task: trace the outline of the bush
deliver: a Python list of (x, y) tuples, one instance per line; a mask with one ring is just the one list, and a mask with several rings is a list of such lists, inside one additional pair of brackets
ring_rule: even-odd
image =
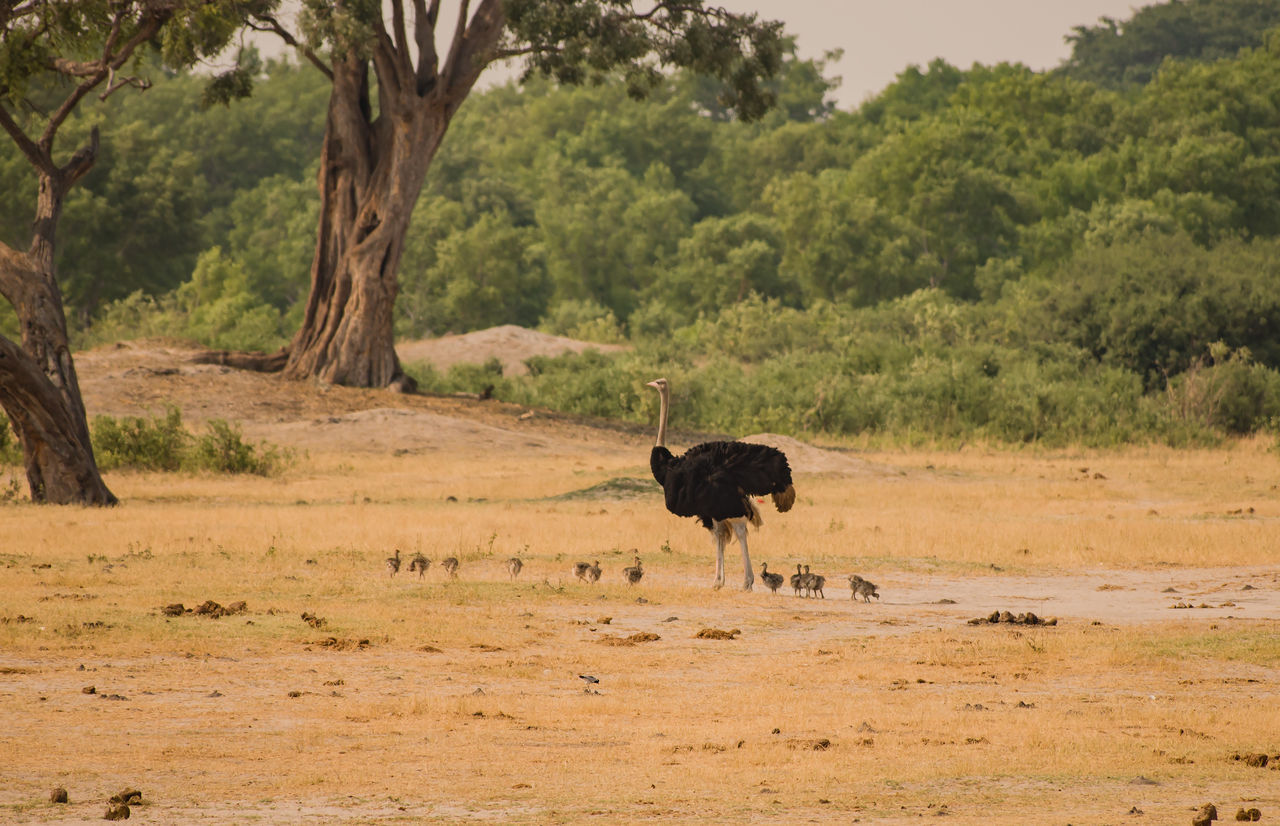
[(178, 470), (271, 475), (283, 470), (293, 459), (293, 451), (262, 443), (255, 446), (244, 442), (239, 429), (223, 420), (210, 420), (207, 435), (196, 438), (183, 427), (180, 410), (170, 406), (165, 416), (153, 418), (129, 417), (119, 420), (109, 416), (98, 416), (93, 420), (92, 438), (99, 467), (105, 470), (120, 468), (173, 472)]
[(10, 426), (8, 419), (0, 414), (0, 465), (13, 465), (20, 464), (23, 460), (21, 448)]
[(195, 440), (184, 464), (188, 469), (228, 473), (249, 473), (264, 476), (273, 475), (292, 462), (294, 452), (262, 442), (255, 446), (245, 442), (238, 428), (222, 419), (213, 419), (208, 422), (209, 433)]
[(138, 417), (126, 417), (120, 420), (104, 415), (95, 417), (93, 421), (92, 438), (96, 458), (100, 469), (132, 468), (144, 470), (175, 471), (181, 468), (184, 456), (192, 438), (182, 424), (180, 411), (175, 407), (169, 407), (165, 416), (149, 419)]

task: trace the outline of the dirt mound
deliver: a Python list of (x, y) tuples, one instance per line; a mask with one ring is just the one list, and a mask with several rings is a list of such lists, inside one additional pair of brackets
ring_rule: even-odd
[(817, 447), (787, 436), (769, 433), (761, 433), (742, 437), (740, 441), (771, 446), (785, 453), (792, 471), (798, 473), (835, 473), (847, 475), (892, 476), (901, 474), (899, 470), (872, 463), (842, 451)]
[(580, 353), (593, 348), (605, 352), (624, 350), (626, 346), (587, 342), (543, 333), (514, 325), (504, 325), (468, 333), (399, 343), (396, 348), (401, 363), (426, 362), (442, 372), (455, 364), (466, 363), (483, 364), (491, 358), (499, 358), (506, 375), (522, 375), (528, 372), (523, 361), (534, 356), (553, 356), (568, 352)]

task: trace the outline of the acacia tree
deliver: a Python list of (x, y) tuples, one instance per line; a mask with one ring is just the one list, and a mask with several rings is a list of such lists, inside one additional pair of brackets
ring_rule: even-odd
[(431, 163), (456, 112), (488, 65), (511, 59), (524, 60), (526, 77), (538, 72), (568, 84), (620, 75), (637, 98), (656, 86), (667, 68), (688, 68), (723, 80), (723, 104), (745, 118), (757, 117), (769, 107), (770, 95), (760, 84), (779, 68), (783, 47), (780, 24), (704, 5), (703, 0), (653, 0), (642, 9), (629, 0), (460, 0), (455, 22), (440, 21), (440, 0), (303, 0), (297, 35), (271, 15), (258, 15), (257, 24), (295, 46), (332, 84), (318, 179), (321, 201), (317, 242), (304, 321), (289, 345), (274, 354), (215, 351), (202, 359), (347, 385), (411, 390), (414, 384), (401, 370), (393, 342), (393, 308), (398, 289), (397, 271), (410, 218)]
[(24, 251), (0, 242), (0, 294), (14, 306), (21, 329), (20, 345), (0, 335), (0, 403), (11, 422), (23, 451), (25, 469), (32, 501), (65, 504), (110, 505), (118, 501), (102, 480), (94, 458), (82, 398), (69, 346), (66, 321), (55, 265), (56, 233), (67, 192), (93, 166), (99, 149), (97, 129), (69, 157), (55, 146), (59, 130), (71, 114), (95, 90), (102, 100), (123, 87), (146, 87), (146, 81), (123, 72), (146, 46), (163, 44), (164, 59), (171, 65), (185, 65), (222, 50), (236, 31), (243, 11), (267, 12), (273, 3), (248, 4), (227, 0), (0, 0), (0, 126), (29, 162), (37, 178), (30, 243)]

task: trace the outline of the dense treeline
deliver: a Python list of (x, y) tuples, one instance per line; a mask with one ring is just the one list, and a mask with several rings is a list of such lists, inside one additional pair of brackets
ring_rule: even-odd
[[(495, 384), (500, 397), (595, 414), (639, 419), (653, 415), (639, 380), (670, 374), (681, 423), (719, 430), (887, 434), (888, 439), (969, 438), (1107, 443), (1154, 438), (1182, 442), (1278, 427), (1280, 408), (1280, 29), (1258, 39), (1252, 23), (1280, 9), (1280, 2), (1194, 0), (1143, 9), (1128, 24), (1076, 30), (1073, 57), (1060, 71), (1037, 73), (1015, 65), (909, 68), (884, 92), (850, 113), (832, 109), (822, 61), (789, 61), (778, 83), (779, 107), (758, 124), (725, 119), (707, 82), (677, 77), (644, 102), (631, 101), (621, 85), (562, 89), (540, 82), (492, 89), (468, 101), (451, 128), (417, 208), (402, 263), (397, 332), (410, 338), (515, 323), (635, 347), (625, 355), (539, 360), (531, 378), (506, 379), (477, 368), (419, 378), (437, 390)], [(314, 168), (327, 88), (306, 66), (265, 64), (250, 101), (202, 111), (200, 78), (165, 77), (150, 91), (86, 113), (76, 129), (102, 128), (104, 156), (69, 203), (60, 272), (85, 343), (157, 333), (189, 336), (214, 346), (271, 349), (286, 341), (305, 293), (317, 210)], [(19, 162), (0, 155), (0, 188), (25, 186)], [(0, 237), (26, 219), (0, 198)]]

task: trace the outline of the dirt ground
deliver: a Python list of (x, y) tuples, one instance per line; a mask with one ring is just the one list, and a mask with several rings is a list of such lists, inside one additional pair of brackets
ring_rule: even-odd
[[(353, 390), (193, 364), (182, 342), (146, 340), (76, 355), (89, 415), (155, 415), (176, 404), (190, 426), (219, 417), (239, 424), (248, 438), (296, 448), (305, 458), (289, 478), (235, 483), (125, 474), (108, 481), (128, 504), (104, 517), (23, 507), (0, 512), (0, 691), (0, 821), (47, 824), (98, 820), (116, 784), (144, 789), (133, 818), (152, 823), (685, 822), (905, 823), (932, 816), (953, 823), (1188, 823), (1201, 803), (1216, 801), (1223, 821), (1249, 805), (1280, 818), (1279, 566), (1280, 462), (1219, 457), (1058, 455), (867, 454), (766, 433), (745, 437), (786, 451), (805, 499), (786, 517), (768, 513), (758, 549), (796, 548), (775, 570), (809, 558), (827, 574), (826, 600), (737, 590), (742, 570), (735, 547), (727, 552), (728, 588), (710, 591), (710, 545), (693, 524), (667, 517), (656, 494), (590, 494), (593, 483), (645, 474), (651, 432), (494, 402)], [(402, 359), (449, 363), (552, 352), (566, 342), (514, 327), (402, 347)], [(158, 615), (166, 601), (228, 598), (242, 581), (249, 619), (222, 618), (229, 637), (210, 636), (208, 622)], [(380, 559), (392, 545), (425, 551), (437, 563), (423, 580), (383, 576)], [(588, 592), (567, 573), (571, 561), (603, 554), (603, 588)], [(1057, 619), (1057, 626), (971, 625), (998, 611)], [(879, 584), (879, 601), (853, 601), (843, 576), (860, 571)], [(638, 544), (647, 568), (641, 590), (616, 582)], [(514, 552), (527, 561), (519, 582), (509, 583), (500, 562)], [(599, 645), (638, 633), (660, 638), (645, 649)], [(1235, 758), (1251, 750), (1272, 754), (1271, 768), (1247, 769)], [(437, 566), (448, 552), (463, 558), (463, 576), (453, 582)], [(296, 617), (304, 606), (328, 617), (328, 628), (305, 628)], [(740, 640), (697, 640), (699, 628), (738, 629)], [(534, 497), (547, 478), (578, 498)], [(45, 802), (55, 784), (69, 788), (69, 808)], [(578, 672), (604, 676), (594, 695)]]

